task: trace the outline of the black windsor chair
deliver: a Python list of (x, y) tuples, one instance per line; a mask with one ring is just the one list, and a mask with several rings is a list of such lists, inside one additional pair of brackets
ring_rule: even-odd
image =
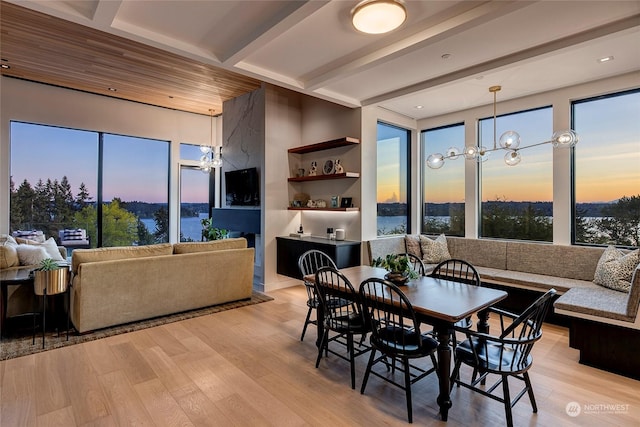
[[(543, 320), (553, 300), (556, 291), (551, 289), (532, 304), (519, 316), (497, 308), (489, 308), (488, 310), (499, 315), (501, 331), (499, 335), (492, 335), (476, 332), (466, 328), (460, 330), (466, 334), (467, 339), (458, 345), (456, 351), (456, 362), (451, 377), (451, 387), (454, 383), (503, 403), (505, 408), (507, 426), (513, 427), (512, 408), (524, 394), (528, 393), (533, 412), (537, 413), (537, 407), (528, 371), (532, 367), (533, 359), (531, 353), (533, 346), (542, 336), (542, 326)], [(524, 386), (512, 401), (508, 380), (510, 376), (524, 382)], [(474, 368), (470, 383), (463, 382), (460, 378), (460, 370), (462, 363)], [(499, 379), (490, 387), (476, 387), (480, 383), (484, 383), (489, 374), (499, 375)], [(502, 383), (502, 396), (497, 395), (492, 392)]]
[[(358, 294), (345, 276), (333, 267), (322, 267), (315, 273), (315, 283), (316, 293), (324, 311), (323, 333), (316, 362), (316, 368), (318, 368), (323, 352), (330, 353), (350, 362), (351, 380), (351, 387), (355, 390), (355, 358), (369, 351), (371, 348), (362, 344), (370, 328), (363, 315)], [(347, 356), (339, 352), (329, 348), (329, 343), (334, 341), (347, 346)], [(356, 351), (354, 341), (354, 335), (363, 335)], [(349, 301), (349, 304), (332, 304), (331, 302), (336, 300)], [(333, 337), (329, 337), (330, 331), (337, 333)], [(346, 343), (340, 340), (346, 337)]]
[[(371, 336), (370, 341), (372, 350), (365, 373), (360, 393), (364, 394), (370, 373), (404, 390), (406, 395), (408, 421), (412, 424), (412, 404), (411, 385), (433, 372), (437, 372), (437, 362), (434, 354), (439, 343), (431, 337), (421, 334), (420, 326), (413, 308), (410, 302), (398, 286), (388, 281), (376, 277), (362, 281), (359, 291), (366, 319), (371, 323)], [(393, 380), (393, 373), (384, 375), (372, 368), (377, 364), (382, 362), (388, 370), (395, 370), (395, 359), (401, 360), (403, 366), (396, 368), (404, 373), (404, 383)], [(431, 358), (433, 368), (423, 369), (410, 363), (411, 359), (427, 357)], [(380, 356), (376, 358), (376, 352), (380, 352)]]

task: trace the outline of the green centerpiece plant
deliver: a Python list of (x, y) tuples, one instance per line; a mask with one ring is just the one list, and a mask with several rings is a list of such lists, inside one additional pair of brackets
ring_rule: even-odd
[(408, 280), (418, 278), (418, 274), (412, 267), (411, 263), (406, 255), (396, 254), (388, 254), (385, 258), (379, 257), (373, 260), (372, 266), (386, 269), (389, 273), (384, 277), (388, 280), (398, 284), (404, 283)]
[(227, 238), (229, 234), (229, 230), (221, 228), (213, 227), (211, 218), (205, 218), (201, 220), (202, 230), (202, 240), (207, 241), (223, 239)]

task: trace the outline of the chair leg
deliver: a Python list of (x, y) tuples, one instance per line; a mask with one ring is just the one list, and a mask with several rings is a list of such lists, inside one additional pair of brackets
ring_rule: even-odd
[(537, 413), (537, 407), (532, 386), (528, 372), (524, 372), (523, 376), (528, 392), (528, 393), (533, 411), (533, 413)]
[(372, 348), (368, 363), (365, 372), (361, 388), (361, 394), (365, 394), (364, 393), (367, 383), (372, 367), (375, 357), (376, 349)]
[(347, 335), (347, 345), (349, 353), (351, 377), (351, 388), (355, 390), (355, 368), (354, 345), (353, 334), (349, 333)]
[(318, 354), (316, 362), (316, 368), (320, 367), (319, 366), (320, 361), (322, 357), (322, 353), (325, 348), (326, 347), (328, 351), (328, 332), (329, 332), (327, 328), (325, 328), (324, 334), (323, 334), (320, 345), (318, 349)]
[(307, 328), (307, 327), (310, 322), (310, 317), (312, 313), (312, 309), (310, 306), (306, 316), (302, 332), (300, 340), (303, 341)]
[(461, 360), (456, 360), (452, 374), (451, 372), (450, 383), (450, 392), (453, 388), (454, 382), (459, 388), (460, 386), (460, 372), (459, 372), (461, 365)]
[(408, 423), (412, 423), (412, 403), (411, 384), (411, 380), (409, 360), (408, 358), (403, 358), (404, 371), (405, 381), (405, 389), (407, 404)]
[(507, 427), (513, 427), (512, 412), (511, 402), (510, 395), (508, 380), (508, 376), (503, 376), (502, 379), (503, 390), (503, 394)]

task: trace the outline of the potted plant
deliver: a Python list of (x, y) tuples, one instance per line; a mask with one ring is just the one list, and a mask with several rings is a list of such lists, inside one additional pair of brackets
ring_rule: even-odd
[(224, 239), (228, 237), (229, 230), (215, 227), (213, 227), (211, 218), (205, 218), (201, 220), (202, 230), (202, 240), (205, 241)]
[(389, 254), (384, 258), (379, 257), (373, 260), (372, 266), (385, 268), (388, 272), (385, 276), (386, 279), (397, 284), (404, 284), (408, 280), (418, 278), (418, 273), (413, 268), (407, 256), (396, 254)]
[(66, 265), (61, 265), (51, 258), (42, 260), (38, 269), (34, 270), (34, 293), (37, 295), (44, 295), (46, 289), (46, 295), (52, 295), (65, 292), (68, 285), (68, 273), (69, 271)]

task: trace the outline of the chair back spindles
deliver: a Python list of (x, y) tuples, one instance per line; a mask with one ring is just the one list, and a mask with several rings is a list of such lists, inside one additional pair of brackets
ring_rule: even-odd
[(438, 264), (431, 273), (430, 276), (437, 278), (452, 280), (472, 285), (479, 286), (481, 285), (480, 276), (474, 266), (466, 261), (458, 259), (449, 259), (451, 260), (446, 260)]

